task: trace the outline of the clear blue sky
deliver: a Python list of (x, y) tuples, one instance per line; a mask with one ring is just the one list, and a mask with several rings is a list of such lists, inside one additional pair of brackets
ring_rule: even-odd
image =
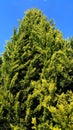
[(66, 38), (67, 38), (73, 35), (73, 0), (1, 0), (0, 3), (0, 53), (4, 52), (4, 48), (6, 41), (10, 39), (12, 35), (13, 29), (15, 26), (18, 27), (18, 19), (22, 19), (23, 15), (24, 17), (24, 12), (29, 9), (31, 8), (35, 8), (36, 7), (41, 10), (44, 14), (45, 15), (49, 18), (47, 19), (53, 18), (56, 24), (57, 28), (58, 28), (63, 32), (63, 36)]

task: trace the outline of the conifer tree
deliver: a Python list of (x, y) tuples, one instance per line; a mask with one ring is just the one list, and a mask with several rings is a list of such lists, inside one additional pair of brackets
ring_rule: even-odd
[(6, 49), (1, 59), (0, 60), (0, 67), (1, 65), (0, 73), (1, 71), (0, 80), (1, 86), (0, 97), (0, 115), (1, 122), (2, 120), (4, 125), (0, 126), (2, 130), (6, 128), (8, 130), (8, 129), (19, 130), (72, 130), (73, 128), (73, 116), (72, 112), (73, 102), (73, 58), (72, 60), (73, 54), (73, 41), (71, 38), (69, 41), (64, 39), (61, 32), (57, 29), (55, 27), (55, 23), (51, 20), (47, 20), (47, 18), (43, 15), (41, 11), (37, 9), (31, 9), (26, 12), (24, 17), (20, 23), (19, 27), (18, 29), (14, 28), (13, 36), (12, 36), (10, 41), (7, 42)]

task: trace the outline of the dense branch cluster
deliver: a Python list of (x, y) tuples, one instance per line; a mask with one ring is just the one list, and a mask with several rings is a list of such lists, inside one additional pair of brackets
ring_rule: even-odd
[(8, 41), (6, 47), (5, 51), (0, 59), (0, 130), (72, 130), (73, 128), (73, 37), (69, 40), (64, 39), (61, 32), (57, 29), (55, 27), (55, 23), (51, 20), (47, 20), (47, 18), (43, 15), (41, 11), (37, 9), (31, 9), (26, 12), (24, 17), (20, 23), (18, 30), (15, 29), (10, 41)]

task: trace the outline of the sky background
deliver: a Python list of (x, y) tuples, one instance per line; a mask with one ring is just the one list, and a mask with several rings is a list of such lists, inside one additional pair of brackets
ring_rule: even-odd
[(18, 22), (19, 18), (21, 20), (24, 15), (24, 12), (29, 9), (33, 8), (37, 8), (41, 10), (42, 11), (44, 15), (46, 15), (48, 19), (51, 19), (52, 18), (55, 22), (58, 29), (60, 29), (60, 31), (62, 31), (64, 38), (68, 38), (72, 36), (73, 34), (73, 0), (11, 0), (13, 1), (9, 0), (1, 0), (0, 3), (0, 54), (2, 54), (3, 53), (5, 49), (4, 49), (6, 42), (6, 41), (10, 39), (13, 33), (13, 29), (14, 27), (18, 27), (19, 23)]

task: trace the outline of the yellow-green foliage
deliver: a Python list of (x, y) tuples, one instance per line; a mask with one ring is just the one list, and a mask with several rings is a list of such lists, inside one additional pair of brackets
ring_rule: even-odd
[(47, 18), (43, 15), (41, 11), (37, 9), (31, 9), (26, 12), (24, 17), (20, 23), (18, 30), (17, 32), (15, 27), (14, 29), (13, 36), (12, 36), (10, 41), (7, 42), (6, 48), (4, 53), (0, 59), (0, 114), (0, 130), (73, 130), (73, 37), (69, 40), (65, 40), (62, 35), (62, 34), (59, 30), (55, 28), (55, 25), (53, 20), (47, 20)]

